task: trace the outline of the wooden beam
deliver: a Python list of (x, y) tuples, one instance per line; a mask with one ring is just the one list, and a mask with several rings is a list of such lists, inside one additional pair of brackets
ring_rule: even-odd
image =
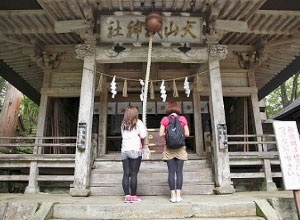
[[(210, 93), (209, 91), (210, 99), (210, 109), (211, 119), (212, 135), (213, 143), (212, 141), (213, 148), (215, 175), (216, 188), (215, 191), (217, 193), (233, 193), (234, 190), (231, 184), (230, 175), (229, 159), (228, 154), (228, 149), (220, 147), (222, 143), (220, 143), (218, 125), (222, 125), (226, 124), (223, 98), (221, 76), (219, 59), (225, 57), (220, 54), (214, 54), (212, 53), (209, 57), (208, 64), (210, 72), (209, 71), (209, 75)], [(222, 47), (214, 44), (210, 50), (215, 49), (216, 51), (221, 50)]]
[(62, 88), (42, 88), (41, 90), (41, 94), (46, 94), (50, 97), (79, 97), (80, 95), (80, 87), (64, 87)]
[[(257, 173), (232, 173), (231, 172), (230, 177), (234, 179), (249, 178), (265, 178), (265, 174), (263, 173), (259, 172)], [(272, 177), (282, 177), (282, 173), (280, 172), (273, 172), (272, 175)]]
[(5, 36), (1, 33), (0, 34), (0, 40), (3, 41), (16, 44), (20, 45), (33, 47), (33, 46), (29, 41), (25, 40), (23, 40), (17, 39), (13, 37), (9, 37)]
[[(40, 136), (40, 137), (44, 136), (46, 129), (47, 116), (48, 102), (49, 100), (47, 94), (42, 94), (40, 103), (37, 130), (36, 136)], [(37, 161), (32, 161), (30, 166), (29, 181), (28, 185), (25, 190), (25, 193), (38, 193), (40, 190), (38, 184), (37, 177), (39, 174), (39, 170)], [(46, 88), (49, 86), (51, 74), (50, 69), (45, 69), (43, 83), (43, 87)], [(41, 154), (41, 149), (38, 148), (40, 147), (34, 147), (33, 154)], [(40, 145), (41, 141), (42, 140), (36, 140), (35, 143)]]
[(222, 30), (231, 32), (235, 32), (246, 33), (248, 30), (248, 26), (247, 22), (234, 20), (216, 20), (216, 29), (218, 30)]
[(91, 28), (92, 26), (92, 25), (87, 23), (85, 19), (82, 19), (78, 20), (71, 20), (59, 21), (55, 22), (55, 28), (54, 28), (56, 33), (69, 33), (84, 29)]
[[(193, 47), (189, 52), (185, 53), (179, 51), (177, 47), (165, 47), (159, 46), (161, 47), (154, 47), (152, 53), (152, 62), (170, 62), (193, 63), (206, 63), (208, 59), (207, 49), (203, 47)], [(141, 47), (124, 46), (127, 48), (123, 52), (117, 53), (109, 46), (103, 46), (97, 47), (96, 54), (96, 61), (99, 63), (113, 63), (136, 62), (147, 62), (147, 55), (148, 47), (143, 46)]]
[(202, 119), (200, 101), (200, 93), (194, 90), (193, 93), (193, 98), (194, 114), (195, 140), (195, 146), (197, 155), (198, 155), (201, 157), (205, 156), (204, 153), (203, 133), (202, 124)]
[[(103, 156), (104, 155), (106, 154), (106, 144), (107, 126), (107, 108), (108, 96), (108, 92), (105, 87), (104, 90), (104, 92), (100, 93), (100, 103), (99, 116), (98, 135), (98, 154)], [(106, 81), (105, 79), (104, 82)]]
[(84, 138), (79, 136), (77, 138), (77, 143), (81, 143), (81, 147), (77, 144), (76, 148), (75, 165), (74, 184), (74, 188), (71, 188), (70, 193), (73, 196), (87, 196), (90, 194), (89, 185), (89, 179), (90, 175), (91, 163), (92, 141), (91, 139), (92, 135), (92, 127), (94, 100), (95, 86), (96, 70), (95, 53), (91, 52), (88, 54), (86, 51), (84, 58), (83, 71), (81, 84), (80, 99), (78, 119), (78, 128), (81, 122), (84, 130), (83, 132)]
[(43, 9), (38, 10), (38, 9), (36, 10), (0, 10), (0, 16), (16, 16), (20, 17), (25, 16), (46, 16), (46, 15)]

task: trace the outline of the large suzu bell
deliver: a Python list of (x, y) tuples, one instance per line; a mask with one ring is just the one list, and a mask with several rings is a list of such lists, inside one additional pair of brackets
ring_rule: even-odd
[(145, 26), (147, 31), (153, 33), (160, 31), (162, 27), (162, 15), (160, 13), (156, 12), (151, 12), (146, 18)]

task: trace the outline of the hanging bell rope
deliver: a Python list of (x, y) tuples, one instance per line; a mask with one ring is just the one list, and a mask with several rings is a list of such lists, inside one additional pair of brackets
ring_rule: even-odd
[(150, 35), (149, 44), (148, 55), (146, 71), (145, 81), (144, 90), (143, 107), (143, 111), (142, 118), (143, 122), (147, 128), (146, 113), (147, 105), (147, 101), (148, 87), (150, 75), (151, 62), (152, 48), (153, 35), (152, 34)]

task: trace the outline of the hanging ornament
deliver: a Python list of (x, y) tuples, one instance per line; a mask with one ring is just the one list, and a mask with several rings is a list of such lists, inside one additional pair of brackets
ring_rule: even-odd
[(163, 102), (165, 102), (167, 97), (167, 96), (164, 83), (166, 82), (163, 80), (162, 81), (160, 88), (161, 97)]
[(153, 99), (151, 100), (155, 99), (155, 95), (153, 83), (151, 80), (150, 85), (150, 99)]
[(173, 80), (173, 97), (176, 97), (174, 98), (179, 97), (178, 90), (177, 89), (175, 80)]
[(140, 85), (142, 86), (141, 90), (140, 99), (142, 102), (144, 99), (144, 86), (145, 84), (143, 80), (141, 79), (139, 79)]
[(96, 91), (98, 92), (102, 92), (103, 90), (103, 74), (100, 74), (100, 77)]
[(190, 93), (189, 82), (188, 81), (188, 77), (185, 77), (184, 86), (186, 96), (189, 97)]
[(125, 79), (123, 86), (123, 95), (121, 96), (126, 97), (128, 97), (128, 93), (127, 92), (128, 88), (127, 83), (127, 79)]
[(117, 93), (116, 88), (116, 84), (115, 80), (116, 76), (114, 76), (111, 82), (111, 86), (110, 89), (111, 87), (112, 98), (115, 98), (115, 96)]

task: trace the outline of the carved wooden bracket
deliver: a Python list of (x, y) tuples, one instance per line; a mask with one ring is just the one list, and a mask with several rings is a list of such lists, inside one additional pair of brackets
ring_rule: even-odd
[(264, 48), (263, 46), (259, 46), (255, 51), (244, 53), (246, 52), (235, 52), (235, 53), (238, 57), (238, 62), (241, 68), (247, 69), (251, 68), (255, 68), (260, 65), (263, 62), (266, 60), (266, 56), (264, 54)]
[(225, 59), (227, 55), (228, 51), (227, 47), (226, 45), (222, 45), (218, 44), (219, 45), (209, 45), (208, 48), (209, 56), (214, 57), (218, 57), (220, 59)]
[(43, 68), (56, 69), (60, 65), (61, 57), (67, 52), (57, 52), (53, 54), (51, 54), (45, 51), (42, 51), (42, 54), (40, 56), (36, 56), (35, 59), (37, 65)]
[(76, 58), (79, 59), (84, 59), (85, 56), (90, 56), (95, 55), (95, 47), (94, 45), (86, 44), (79, 44), (75, 46)]

